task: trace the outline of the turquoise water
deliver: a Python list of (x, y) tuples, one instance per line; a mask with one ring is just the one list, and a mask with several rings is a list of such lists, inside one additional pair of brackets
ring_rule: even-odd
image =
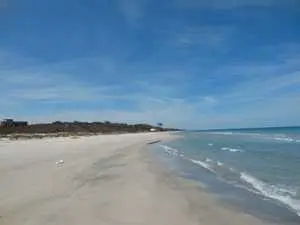
[[(254, 205), (255, 197), (264, 201), (265, 207), (271, 209), (273, 203), (273, 213), (278, 215), (278, 210), (276, 206), (287, 209), (296, 216), (300, 218), (300, 127), (275, 128), (222, 130), (190, 132), (182, 132), (183, 138), (166, 144), (162, 144), (158, 145), (166, 157), (173, 161), (181, 172), (192, 178), (199, 180), (204, 185), (219, 186), (210, 189), (218, 190), (222, 194), (222, 189), (226, 191), (227, 197), (243, 199), (243, 204), (252, 204), (253, 209), (257, 205), (263, 205), (257, 201)], [(292, 217), (286, 214), (284, 216)], [(223, 185), (223, 189), (219, 187)]]

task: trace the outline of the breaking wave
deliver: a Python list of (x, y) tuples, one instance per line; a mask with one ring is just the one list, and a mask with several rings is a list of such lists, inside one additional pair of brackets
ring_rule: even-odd
[(215, 173), (215, 172), (209, 164), (205, 162), (199, 160), (189, 159), (189, 161), (191, 161), (193, 163), (198, 165), (211, 172)]
[(294, 211), (300, 216), (300, 200), (292, 198), (297, 195), (297, 191), (293, 189), (281, 187), (279, 186), (269, 184), (258, 179), (246, 173), (240, 173), (240, 179), (249, 184), (261, 194), (265, 196), (266, 197), (276, 200), (284, 204), (290, 208)]
[(300, 140), (295, 138), (289, 137), (274, 137), (273, 139), (277, 141), (281, 141), (293, 143), (300, 143)]
[[(177, 149), (166, 145), (160, 145), (168, 155), (179, 157), (192, 163), (216, 175), (220, 179), (235, 186), (265, 197), (276, 201), (286, 206), (300, 216), (300, 208), (299, 189), (289, 187), (280, 185), (273, 185), (258, 179), (251, 175), (245, 172), (241, 172), (234, 168), (219, 161), (210, 158), (198, 159), (188, 158), (181, 152)], [(243, 149), (239, 149), (224, 147), (220, 149), (224, 151), (235, 152), (243, 152)]]
[(160, 147), (162, 147), (166, 153), (168, 153), (170, 155), (174, 156), (183, 155), (178, 152), (180, 151), (176, 149), (166, 145), (160, 145)]

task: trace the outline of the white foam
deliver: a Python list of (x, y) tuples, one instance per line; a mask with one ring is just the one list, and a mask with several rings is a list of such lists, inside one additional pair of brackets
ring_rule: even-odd
[(192, 159), (188, 159), (195, 164), (196, 164), (213, 173), (215, 173), (215, 172), (210, 166), (210, 165), (202, 161)]
[(213, 146), (214, 144), (213, 143), (209, 143), (208, 146)]
[(178, 150), (169, 146), (165, 145), (160, 145), (160, 147), (162, 147), (166, 153), (168, 153), (170, 155), (174, 156), (178, 156), (179, 152)]
[(208, 158), (206, 158), (205, 161), (208, 162), (212, 162), (212, 159)]
[(287, 189), (273, 185), (268, 184), (246, 173), (241, 173), (241, 174), (240, 178), (244, 181), (251, 185), (251, 186), (257, 190), (263, 195), (270, 198), (278, 201), (284, 204), (293, 210), (300, 216), (300, 200), (294, 199), (289, 195), (294, 194), (296, 193), (292, 192), (288, 189)]
[(278, 137), (274, 138), (275, 140), (282, 141), (292, 142), (297, 141), (292, 138), (286, 137), (279, 138), (281, 137)]
[(219, 166), (223, 166), (224, 164), (218, 161), (217, 164)]
[(275, 139), (273, 140), (282, 141), (293, 143), (299, 143), (300, 141), (299, 139), (296, 139), (288, 137), (275, 137), (277, 138), (273, 138)]
[(235, 152), (243, 152), (243, 150), (239, 149), (231, 148), (227, 147), (223, 147), (220, 149), (224, 151)]
[(281, 185), (277, 185), (278, 190), (284, 193), (287, 193), (292, 196), (295, 197), (297, 196), (297, 189), (295, 188), (293, 188)]

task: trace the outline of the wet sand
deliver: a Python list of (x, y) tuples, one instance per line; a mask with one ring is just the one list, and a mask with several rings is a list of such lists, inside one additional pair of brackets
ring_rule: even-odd
[(35, 225), (60, 224), (85, 225), (141, 224), (190, 225), (194, 224), (217, 225), (225, 224), (236, 225), (259, 225), (264, 223), (251, 215), (227, 209), (219, 204), (208, 194), (203, 191), (196, 183), (177, 177), (155, 161), (147, 144), (159, 140), (170, 140), (176, 137), (166, 133), (146, 133), (142, 134), (104, 135), (76, 139), (68, 138), (61, 138), (37, 140), (5, 141), (0, 142), (0, 225), (20, 225), (26, 224)]

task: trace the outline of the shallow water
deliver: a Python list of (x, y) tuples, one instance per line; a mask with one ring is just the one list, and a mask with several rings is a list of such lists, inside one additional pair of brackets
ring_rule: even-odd
[(271, 129), (254, 129), (232, 130), (204, 132), (188, 132), (182, 133), (183, 138), (172, 142), (157, 144), (155, 148), (157, 153), (164, 158), (167, 163), (174, 168), (182, 175), (188, 178), (197, 180), (210, 191), (221, 199), (226, 200), (224, 203), (232, 203), (233, 206), (243, 207), (248, 212), (267, 219), (284, 224), (300, 224), (300, 132), (300, 128), (275, 128)]

